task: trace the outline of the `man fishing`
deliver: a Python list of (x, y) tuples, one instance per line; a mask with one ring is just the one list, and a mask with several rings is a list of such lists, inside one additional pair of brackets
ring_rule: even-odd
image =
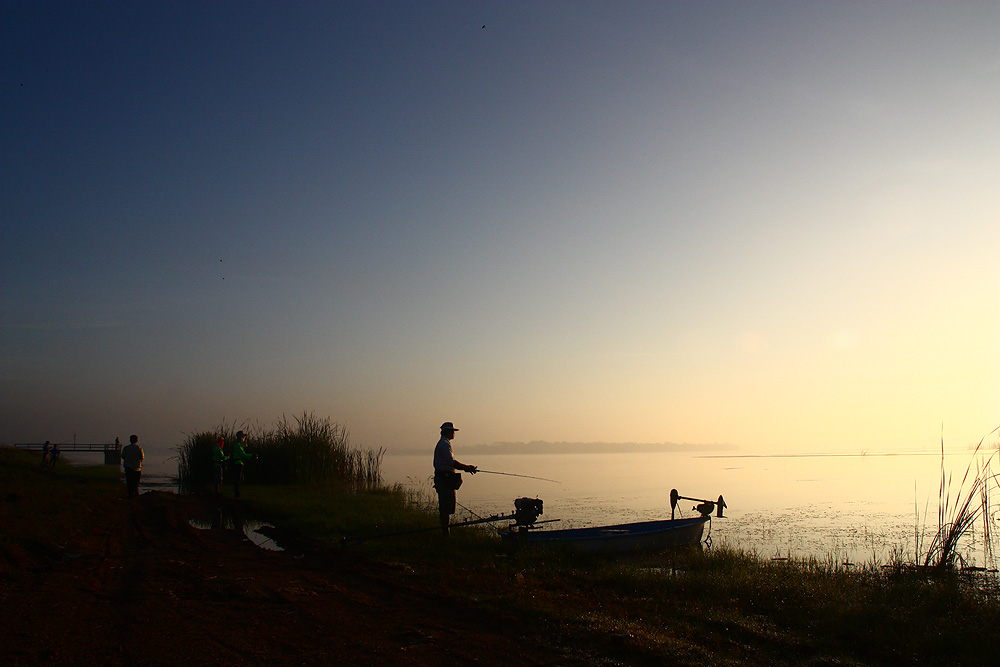
[(237, 431), (235, 442), (229, 457), (232, 461), (231, 465), (234, 478), (234, 497), (238, 499), (241, 497), (241, 491), (244, 481), (244, 467), (246, 461), (256, 459), (256, 455), (249, 453), (246, 449), (247, 435), (242, 431)]
[(461, 475), (455, 470), (463, 470), (475, 475), (478, 471), (477, 467), (461, 463), (454, 458), (451, 440), (453, 440), (457, 431), (452, 422), (446, 422), (441, 425), (441, 437), (434, 450), (434, 487), (438, 495), (440, 520), (442, 532), (444, 536), (450, 535), (450, 515), (455, 514), (456, 504), (456, 490), (461, 484)]
[(223, 481), (225, 463), (229, 460), (230, 456), (226, 454), (224, 450), (225, 440), (223, 436), (219, 436), (216, 441), (216, 445), (212, 452), (213, 468), (213, 478), (215, 485), (216, 496), (220, 494)]

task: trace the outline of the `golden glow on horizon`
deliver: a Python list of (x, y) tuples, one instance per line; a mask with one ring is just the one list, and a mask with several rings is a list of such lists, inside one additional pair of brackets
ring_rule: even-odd
[[(429, 9), (419, 2), (389, 13), (375, 3), (304, 3), (292, 12), (277, 4), (255, 3), (233, 21), (197, 2), (185, 7), (192, 20), (163, 22), (160, 5), (79, 4), (88, 32), (46, 3), (21, 3), (5, 54), (26, 85), (13, 87), (0, 108), (13, 169), (0, 211), (13, 239), (0, 247), (5, 283), (0, 324), (0, 440), (86, 438), (141, 432), (144, 441), (176, 444), (186, 433), (230, 419), (267, 422), (308, 409), (343, 423), (362, 446), (414, 448), (435, 439), (436, 424), (453, 419), (465, 442), (528, 441), (732, 443), (747, 452), (896, 450), (935, 446), (941, 431), (957, 445), (976, 441), (1000, 422), (1000, 153), (999, 9), (991, 4), (792, 3), (787, 5), (639, 3), (626, 13), (605, 2), (575, 14), (537, 3), (496, 3), (488, 30), (466, 30), (467, 8)], [(186, 52), (172, 50), (181, 24)], [(136, 27), (124, 43), (114, 26)]]

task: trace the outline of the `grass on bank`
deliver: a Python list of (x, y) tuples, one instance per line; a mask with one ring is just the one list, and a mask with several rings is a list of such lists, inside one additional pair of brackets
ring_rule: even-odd
[[(593, 653), (596, 664), (605, 659), (631, 664), (912, 665), (990, 665), (995, 656), (995, 628), (1000, 621), (1000, 592), (995, 573), (963, 574), (957, 568), (957, 542), (972, 524), (962, 516), (985, 516), (970, 509), (979, 501), (988, 508), (988, 495), (983, 489), (993, 477), (980, 471), (970, 492), (965, 483), (952, 498), (950, 480), (943, 480), (938, 536), (924, 556), (932, 569), (896, 561), (886, 566), (843, 567), (836, 561), (775, 562), (729, 548), (608, 559), (556, 551), (506, 551), (490, 527), (457, 529), (450, 540), (442, 540), (432, 528), (437, 521), (428, 498), (415, 497), (400, 488), (335, 486), (326, 489), (259, 487), (251, 490), (246, 500), (277, 522), (345, 554), (402, 563), (433, 586), (495, 608), (534, 619), (541, 631), (550, 632), (578, 650)], [(341, 545), (341, 538), (400, 531), (423, 525), (433, 530)]]
[(21, 566), (29, 560), (58, 558), (63, 551), (66, 537), (80, 529), (78, 517), (97, 502), (122, 495), (124, 490), (119, 469), (113, 466), (72, 466), (64, 460), (57, 462), (54, 469), (41, 467), (41, 453), (0, 446), (0, 568)]
[[(981, 573), (975, 581), (952, 567), (917, 569), (897, 562), (893, 567), (842, 568), (834, 561), (772, 562), (734, 550), (680, 551), (645, 556), (608, 559), (556, 551), (505, 551), (489, 529), (460, 529), (447, 541), (433, 531), (341, 545), (341, 538), (434, 525), (437, 519), (426, 500), (395, 487), (368, 485), (349, 479), (335, 479), (326, 483), (248, 484), (242, 502), (252, 510), (346, 558), (364, 558), (405, 564), (419, 585), (465, 597), (481, 605), (527, 618), (542, 632), (598, 664), (745, 665), (983, 665), (995, 662), (995, 629), (1000, 621), (1000, 600), (995, 575)], [(88, 494), (118, 494), (117, 470), (83, 470), (47, 476), (33, 465), (37, 455), (13, 472), (0, 465), (0, 480), (27, 479), (10, 507), (5, 499), (4, 514), (16, 509), (30, 521), (33, 511), (82, 511)], [(18, 506), (21, 497), (58, 497), (56, 505)], [(58, 541), (58, 534), (33, 539)], [(113, 480), (102, 488), (101, 473)]]
[(398, 490), (319, 492), (314, 488), (257, 487), (245, 499), (281, 526), (295, 528), (340, 555), (401, 564), (426, 586), (471, 600), (476, 604), (529, 619), (542, 632), (593, 657), (594, 663), (695, 665), (732, 664), (803, 665), (990, 665), (995, 655), (995, 630), (1000, 621), (1000, 593), (995, 574), (964, 575), (956, 569), (919, 569), (905, 566), (845, 568), (836, 561), (772, 562), (744, 552), (723, 548), (612, 558), (582, 555), (561, 551), (508, 551), (488, 529), (459, 528), (445, 541), (434, 530), (342, 545), (339, 538), (434, 525), (435, 516)]
[(398, 490), (320, 492), (312, 487), (260, 487), (249, 490), (245, 500), (279, 524), (303, 532), (341, 555), (403, 564), (428, 587), (463, 597), (490, 608), (528, 618), (542, 631), (596, 657), (632, 664), (907, 665), (990, 665), (995, 653), (995, 630), (1000, 621), (1000, 594), (993, 574), (974, 580), (954, 569), (916, 569), (904, 566), (844, 568), (835, 561), (772, 562), (747, 553), (725, 548), (612, 558), (572, 554), (564, 551), (507, 551), (489, 530), (457, 529), (447, 541), (432, 531), (340, 545), (340, 537), (435, 525), (433, 513), (419, 507)]
[[(429, 510), (429, 498), (424, 494), (405, 489), (400, 485), (383, 485), (381, 466), (384, 450), (356, 447), (351, 444), (347, 429), (328, 418), (319, 418), (311, 413), (304, 413), (292, 423), (285, 416), (270, 428), (234, 423), (188, 436), (179, 450), (179, 478), (182, 488), (189, 492), (202, 492), (212, 487), (212, 452), (219, 437), (225, 438), (225, 453), (230, 454), (238, 431), (248, 434), (246, 449), (257, 458), (246, 463), (242, 502), (270, 520), (308, 540), (327, 546), (339, 545), (343, 538), (356, 539), (376, 534), (411, 530), (415, 527), (435, 528), (439, 519)], [(233, 472), (231, 466), (226, 472), (226, 481)]]

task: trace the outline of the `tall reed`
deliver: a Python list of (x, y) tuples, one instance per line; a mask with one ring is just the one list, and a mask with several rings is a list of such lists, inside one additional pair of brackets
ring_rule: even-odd
[[(983, 518), (987, 554), (991, 550), (989, 518), (989, 487), (996, 482), (996, 476), (990, 471), (990, 465), (997, 452), (993, 452), (982, 462), (979, 456), (986, 438), (1000, 430), (1000, 425), (980, 440), (973, 452), (972, 460), (967, 467), (953, 500), (951, 494), (951, 474), (946, 472), (943, 433), (941, 440), (941, 477), (939, 489), (938, 516), (937, 529), (924, 557), (924, 567), (951, 568), (963, 560), (958, 550), (960, 540), (973, 529), (977, 519)], [(974, 462), (977, 470), (971, 475)]]
[(219, 436), (226, 438), (226, 454), (231, 453), (237, 430), (242, 430), (247, 436), (246, 449), (256, 457), (245, 465), (245, 478), (248, 483), (271, 484), (316, 484), (339, 482), (356, 489), (372, 489), (382, 484), (381, 465), (385, 450), (351, 447), (346, 428), (328, 418), (319, 418), (311, 413), (304, 413), (292, 423), (285, 415), (270, 429), (244, 422), (239, 428), (235, 423), (221, 425), (213, 430), (189, 435), (179, 450), (178, 477), (183, 488), (193, 490), (211, 483), (212, 469), (212, 450)]

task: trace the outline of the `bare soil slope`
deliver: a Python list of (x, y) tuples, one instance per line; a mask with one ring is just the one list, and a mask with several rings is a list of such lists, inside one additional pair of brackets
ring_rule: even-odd
[(79, 524), (68, 529), (58, 551), (22, 555), (0, 569), (0, 664), (7, 665), (253, 665), (584, 665), (583, 657), (545, 643), (520, 619), (477, 608), (467, 601), (434, 592), (406, 567), (375, 563), (338, 551), (265, 551), (245, 540), (237, 530), (197, 530), (188, 520), (208, 513), (205, 500), (151, 491), (135, 499), (109, 499), (103, 505), (81, 509)]

